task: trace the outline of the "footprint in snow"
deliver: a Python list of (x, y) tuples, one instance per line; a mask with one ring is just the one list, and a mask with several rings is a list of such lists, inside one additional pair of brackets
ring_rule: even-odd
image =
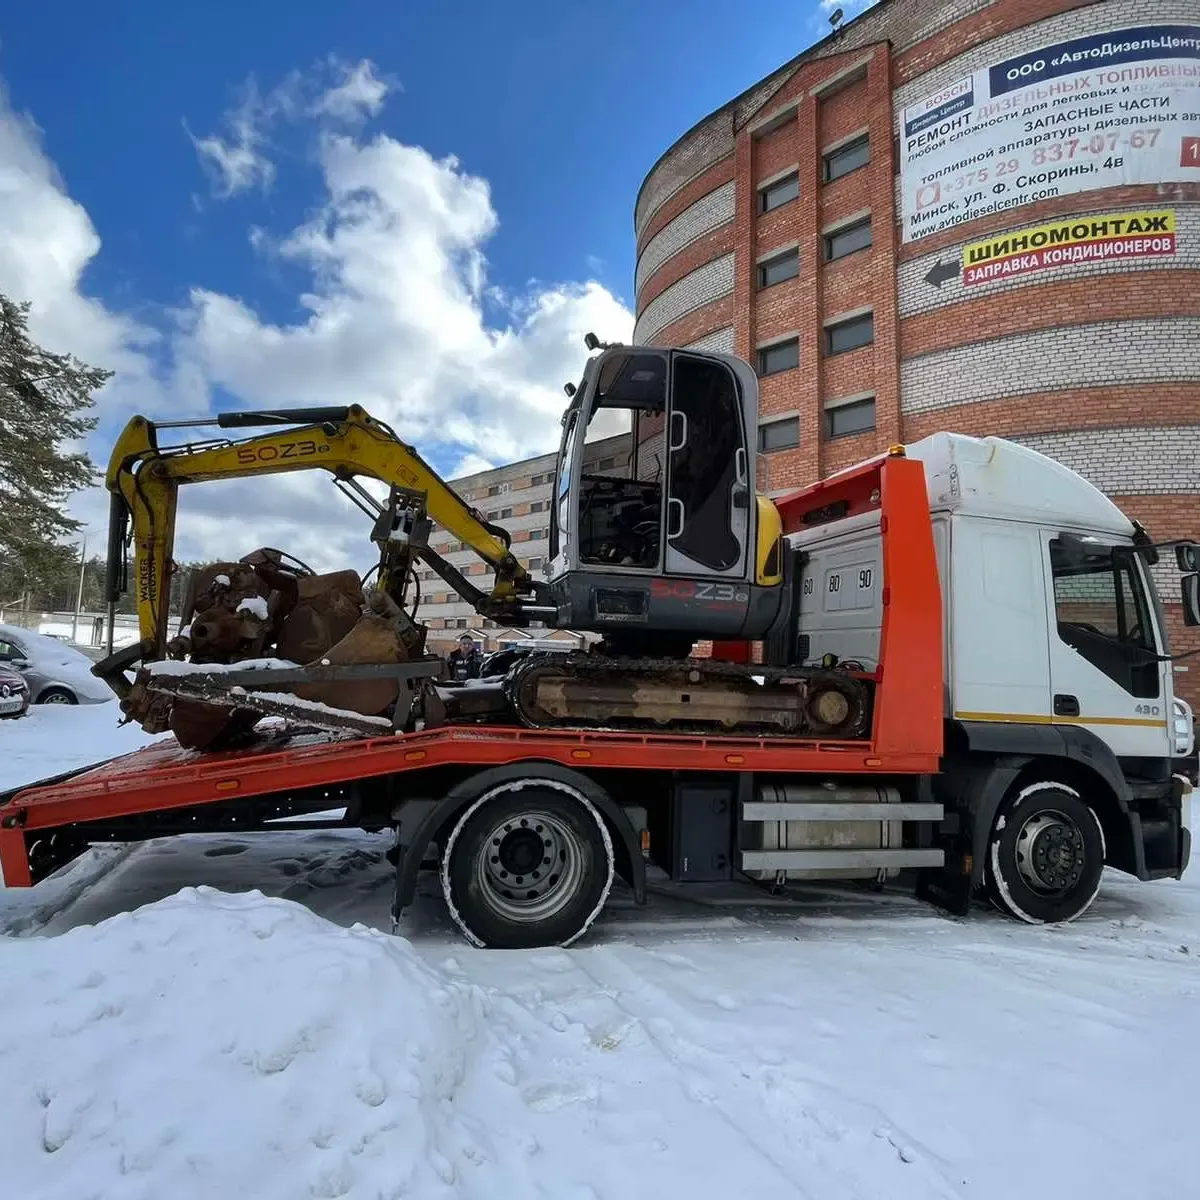
[(243, 853), (249, 849), (249, 845), (238, 843), (219, 845), (208, 848), (203, 853), (205, 857), (213, 858), (237, 855)]

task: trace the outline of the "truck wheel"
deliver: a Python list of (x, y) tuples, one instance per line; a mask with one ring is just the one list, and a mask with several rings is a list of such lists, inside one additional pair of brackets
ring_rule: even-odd
[(1092, 904), (1099, 890), (1106, 850), (1103, 831), (1097, 816), (1074, 789), (1060, 783), (1045, 781), (1026, 786), (1000, 808), (990, 835), (985, 870), (986, 888), (995, 906), (1017, 919), (1033, 924), (1066, 922), (1077, 918)]
[(469, 941), (480, 948), (517, 949), (568, 945), (583, 935), (600, 912), (610, 892), (614, 876), (614, 850), (609, 832), (597, 810), (580, 791), (554, 779), (508, 781), (488, 791), (472, 803), (457, 821), (445, 845), (441, 867), (442, 888), (450, 914)]

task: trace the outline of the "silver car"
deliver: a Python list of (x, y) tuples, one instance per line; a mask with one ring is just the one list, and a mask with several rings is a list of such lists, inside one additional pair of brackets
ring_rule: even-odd
[(114, 695), (107, 685), (91, 674), (91, 659), (68, 644), (17, 626), (0, 624), (0, 662), (18, 670), (28, 684), (32, 704), (73, 704), (106, 702), (114, 699)]

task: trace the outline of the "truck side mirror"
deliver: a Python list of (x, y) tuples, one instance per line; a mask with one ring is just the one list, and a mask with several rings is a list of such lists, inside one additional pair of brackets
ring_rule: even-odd
[(1200, 572), (1200, 544), (1192, 542), (1181, 542), (1176, 545), (1175, 549), (1178, 568), (1181, 572), (1190, 573)]
[(1192, 573), (1182, 577), (1181, 583), (1184, 624), (1191, 627), (1200, 626), (1200, 573)]

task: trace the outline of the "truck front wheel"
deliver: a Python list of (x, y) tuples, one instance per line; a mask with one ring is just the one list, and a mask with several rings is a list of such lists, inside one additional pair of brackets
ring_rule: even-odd
[(590, 801), (572, 786), (549, 778), (509, 781), (489, 790), (468, 806), (456, 822), (442, 853), (441, 876), (443, 893), (452, 918), (470, 942), (479, 947), (518, 949), (569, 945), (583, 935), (600, 912), (610, 892), (614, 876), (614, 848), (605, 822)]
[(1001, 806), (990, 834), (985, 872), (986, 889), (994, 905), (1010, 915), (1031, 924), (1067, 922), (1078, 917), (1092, 904), (1099, 890), (1106, 852), (1103, 831), (1095, 812), (1072, 787), (1056, 782), (1044, 781), (1026, 785)]

